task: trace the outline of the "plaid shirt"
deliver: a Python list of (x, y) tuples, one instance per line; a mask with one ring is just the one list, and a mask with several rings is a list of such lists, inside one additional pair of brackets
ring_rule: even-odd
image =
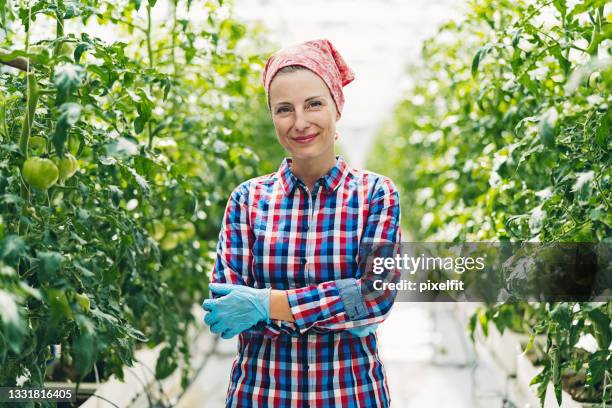
[(238, 335), (238, 355), (233, 363), (226, 401), (228, 407), (389, 407), (390, 398), (384, 367), (378, 356), (376, 332), (362, 338), (350, 334), (347, 329), (384, 321), (390, 312), (395, 296), (385, 295), (372, 298), (361, 295), (358, 265), (360, 248), (366, 243), (392, 243), (401, 241), (399, 197), (395, 186), (389, 178), (370, 172), (350, 168), (341, 156), (336, 156), (336, 165), (315, 183), (312, 192), (290, 171), (291, 158), (285, 158), (277, 172), (243, 182), (232, 193), (227, 205), (219, 238), (216, 262), (211, 281), (285, 290), (295, 322), (272, 319), (271, 323), (261, 322)]

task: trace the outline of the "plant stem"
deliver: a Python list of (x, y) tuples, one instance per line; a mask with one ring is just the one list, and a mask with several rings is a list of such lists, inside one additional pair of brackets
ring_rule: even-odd
[(38, 88), (35, 74), (28, 73), (26, 77), (26, 109), (24, 113), (24, 117), (19, 145), (22, 154), (25, 160), (28, 158), (28, 143), (30, 135), (37, 103), (38, 99)]
[[(24, 162), (28, 157), (28, 145), (35, 112), (38, 99), (38, 88), (35, 74), (29, 72), (29, 63), (26, 68), (27, 72), (26, 79), (26, 108), (24, 114), (23, 124), (19, 142), (20, 149), (23, 156)], [(20, 182), (20, 194), (24, 201), (29, 201), (29, 190), (22, 176)], [(28, 14), (28, 28), (26, 32), (25, 45), (25, 51), (28, 52), (29, 48), (29, 40), (31, 25), (31, 6), (28, 2), (29, 9)], [(25, 235), (27, 227), (19, 221), (17, 228), (19, 235)], [(22, 207), (22, 215), (25, 210)]]
[(177, 70), (175, 50), (176, 42), (176, 38), (177, 16), (177, 12), (178, 2), (174, 1), (176, 2), (173, 2), (173, 22), (171, 44), (171, 59), (173, 67), (173, 69), (175, 77), (177, 76)]
[[(154, 58), (151, 41), (152, 22), (151, 13), (151, 7), (150, 2), (147, 2), (147, 8), (146, 6), (147, 16), (146, 41), (147, 47), (149, 68), (152, 68), (154, 64)], [(153, 140), (152, 127), (150, 119), (147, 123), (148, 139), (148, 146), (150, 150), (153, 144)], [(149, 90), (152, 94), (152, 86), (149, 82)]]
[[(64, 36), (64, 27), (63, 18), (58, 11), (57, 13), (56, 11), (56, 40)], [(56, 42), (53, 52), (54, 56), (58, 56), (60, 53), (62, 43)]]
[(149, 2), (146, 7), (147, 15), (146, 41), (147, 46), (148, 58), (149, 59), (148, 64), (149, 68), (152, 68), (154, 64), (153, 58), (153, 54), (151, 40), (152, 23), (151, 14), (151, 7)]

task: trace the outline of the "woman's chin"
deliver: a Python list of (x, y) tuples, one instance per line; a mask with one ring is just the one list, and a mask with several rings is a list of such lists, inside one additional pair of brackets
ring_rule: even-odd
[(292, 157), (296, 159), (303, 160), (308, 160), (313, 159), (319, 156), (320, 156), (320, 152), (319, 152), (315, 149), (309, 149), (304, 148), (300, 149), (294, 149), (291, 153)]
[(314, 144), (309, 146), (291, 146), (291, 149), (288, 149), (292, 157), (305, 160), (317, 158), (322, 156), (326, 156), (327, 151), (327, 146), (323, 146), (320, 144)]

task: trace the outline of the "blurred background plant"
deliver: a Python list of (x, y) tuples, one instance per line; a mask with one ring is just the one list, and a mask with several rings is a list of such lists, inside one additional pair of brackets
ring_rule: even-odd
[[(15, 63), (29, 74), (11, 68), (0, 71), (0, 272), (0, 385), (13, 385), (20, 379), (31, 385), (42, 385), (52, 345), (61, 344), (62, 368), (54, 371), (55, 379), (91, 379), (94, 363), (102, 380), (113, 374), (123, 377), (123, 365), (132, 363), (135, 347), (165, 344), (155, 370), (158, 378), (169, 376), (189, 355), (186, 333), (195, 322), (190, 309), (207, 294), (207, 269), (211, 267), (224, 208), (232, 188), (248, 178), (274, 171), (284, 154), (276, 141), (260, 83), (262, 66), (271, 47), (259, 26), (247, 26), (232, 17), (231, 8), (221, 1), (170, 1), (156, 7), (167, 7), (168, 17), (160, 24), (151, 20), (156, 1), (36, 0), (16, 2), (0, 1), (1, 61)], [(101, 27), (127, 40), (107, 42), (93, 34)], [(183, 382), (188, 382), (190, 365), (184, 364)]]
[[(401, 191), (404, 227), (408, 240), (438, 242), (521, 241), (552, 242), (612, 242), (610, 111), (612, 75), (612, 11), (609, 2), (593, 0), (567, 2), (563, 0), (511, 1), (476, 0), (470, 2), (470, 12), (460, 21), (451, 21), (441, 27), (436, 35), (423, 44), (421, 61), (410, 66), (408, 73), (415, 85), (405, 94), (378, 135), (367, 167), (391, 177)], [(584, 372), (586, 388), (594, 391), (595, 401), (611, 401), (612, 363), (610, 349), (612, 308), (609, 302), (579, 304), (561, 302), (536, 304), (492, 304), (481, 308), (471, 317), (472, 336), (478, 325), (486, 332), (490, 321), (502, 332), (506, 329), (525, 332), (534, 336), (541, 333), (548, 337), (544, 370), (534, 379), (543, 402), (549, 380), (554, 384), (557, 401), (561, 403), (561, 375), (571, 369)], [(598, 348), (585, 355), (577, 355), (572, 351), (582, 336), (594, 336)]]

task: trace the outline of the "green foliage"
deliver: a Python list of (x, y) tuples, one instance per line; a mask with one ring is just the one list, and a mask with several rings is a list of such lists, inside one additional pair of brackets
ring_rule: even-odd
[[(2, 215), (0, 250), (0, 384), (13, 386), (19, 376), (27, 376), (29, 385), (43, 384), (51, 344), (61, 344), (65, 374), (78, 381), (87, 377), (95, 363), (103, 376), (123, 376), (122, 365), (131, 365), (136, 347), (166, 345), (155, 370), (160, 378), (171, 374), (189, 355), (186, 330), (195, 323), (190, 310), (207, 294), (208, 271), (212, 268), (221, 219), (230, 191), (242, 180), (275, 170), (283, 155), (267, 113), (260, 77), (269, 47), (259, 27), (250, 28), (234, 19), (223, 2), (173, 1), (172, 18), (154, 27), (149, 18), (154, 2), (127, 4), (97, 0), (70, 2), (43, 0), (28, 2), (0, 2), (0, 28), (7, 34), (0, 47), (10, 50), (7, 59), (23, 56), (30, 58), (32, 74), (38, 81), (36, 110), (29, 107), (25, 75), (16, 71), (0, 71), (0, 211)], [(77, 158), (80, 171), (45, 191), (31, 189), (22, 181), (20, 166), (26, 156), (34, 154), (55, 160), (69, 153)], [(90, 17), (130, 41), (108, 43), (87, 33)], [(51, 21), (59, 28), (34, 44), (30, 43), (29, 28)], [(209, 17), (203, 22), (188, 19), (190, 6)], [(19, 142), (26, 113), (32, 111), (31, 125), (26, 121), (23, 144)], [(27, 148), (29, 137), (37, 137), (36, 150)], [(26, 39), (16, 35), (18, 25), (26, 28)], [(270, 145), (262, 160), (254, 152)], [(83, 29), (78, 35), (68, 30), (76, 24)]]
[[(435, 36), (423, 43), (422, 62), (408, 69), (414, 85), (401, 100), (380, 133), (367, 167), (393, 177), (401, 191), (405, 240), (456, 242), (492, 241), (589, 242), (612, 242), (610, 109), (612, 76), (610, 16), (604, 15), (604, 1), (580, 1), (572, 8), (563, 1), (534, 1), (476, 0), (470, 2), (470, 10), (463, 20), (445, 23)], [(548, 381), (553, 381), (559, 404), (562, 374), (570, 368), (587, 371), (587, 388), (598, 392), (597, 401), (611, 401), (610, 389), (602, 393), (605, 372), (610, 385), (612, 360), (609, 352), (612, 310), (609, 303), (589, 304), (560, 303), (535, 306), (523, 304), (490, 305), (471, 317), (470, 326), (471, 333), (480, 325), (485, 334), (490, 321), (502, 332), (505, 328), (531, 333), (545, 333), (549, 340), (543, 372), (536, 378), (542, 402)], [(585, 357), (576, 355), (574, 347), (582, 334), (597, 338), (598, 351)]]

